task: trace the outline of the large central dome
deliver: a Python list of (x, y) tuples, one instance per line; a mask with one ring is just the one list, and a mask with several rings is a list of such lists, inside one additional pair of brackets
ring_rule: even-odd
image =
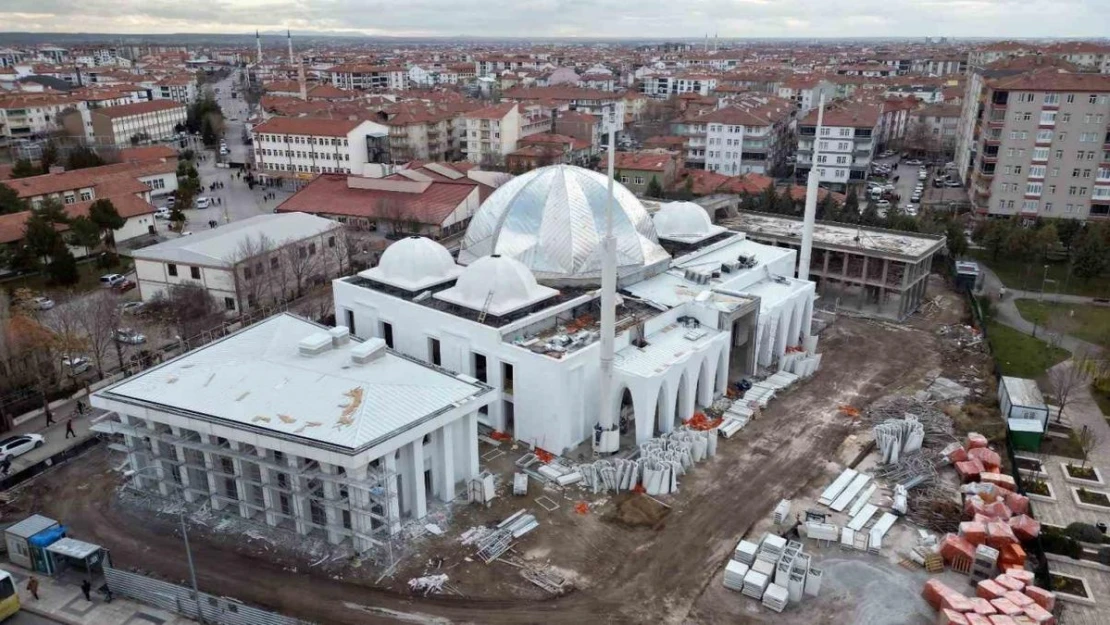
[[(484, 202), (472, 220), (461, 245), (459, 263), (468, 264), (484, 256), (498, 254), (516, 259), (530, 269), (538, 279), (553, 282), (596, 281), (601, 275), (601, 241), (605, 233), (608, 177), (600, 173), (569, 165), (555, 165), (534, 170), (505, 183)], [(613, 230), (617, 243), (617, 265), (619, 274), (626, 274), (670, 258), (658, 243), (654, 226), (646, 210), (635, 196), (621, 184), (614, 182)]]

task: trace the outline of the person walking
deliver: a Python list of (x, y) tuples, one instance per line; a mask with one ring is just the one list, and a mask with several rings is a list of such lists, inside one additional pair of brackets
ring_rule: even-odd
[(39, 600), (38, 590), (39, 586), (39, 583), (36, 577), (30, 576), (26, 587), (36, 601)]
[(67, 422), (66, 426), (66, 430), (65, 437), (67, 439), (71, 437), (77, 438), (73, 428), (73, 416)]
[(84, 595), (86, 600), (91, 602), (91, 598), (90, 594), (91, 588), (91, 584), (88, 579), (84, 579), (81, 584), (81, 589)]
[(85, 412), (85, 407), (84, 403), (79, 399), (76, 403), (76, 409), (79, 415), (84, 416)]

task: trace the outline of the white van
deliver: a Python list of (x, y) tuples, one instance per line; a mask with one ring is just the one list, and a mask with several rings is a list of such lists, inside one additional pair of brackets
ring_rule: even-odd
[(197, 209), (205, 209), (211, 207), (211, 198), (204, 196), (197, 198), (195, 204)]

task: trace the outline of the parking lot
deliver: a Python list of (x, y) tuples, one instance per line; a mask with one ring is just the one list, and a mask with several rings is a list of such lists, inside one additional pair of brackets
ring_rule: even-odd
[[(891, 198), (891, 206), (903, 210), (908, 203), (916, 206), (915, 212), (920, 210), (921, 204), (932, 204), (966, 200), (966, 190), (961, 187), (934, 186), (938, 169), (943, 173), (944, 166), (927, 166), (929, 176), (924, 180), (919, 179), (919, 173), (923, 165), (914, 158), (900, 158), (897, 154), (883, 158), (875, 158), (875, 165), (883, 164), (891, 167), (890, 175), (885, 178), (872, 176), (868, 182), (885, 182), (895, 187), (893, 192), (898, 198), (897, 203)], [(911, 201), (918, 182), (923, 184), (922, 195), (918, 202)]]

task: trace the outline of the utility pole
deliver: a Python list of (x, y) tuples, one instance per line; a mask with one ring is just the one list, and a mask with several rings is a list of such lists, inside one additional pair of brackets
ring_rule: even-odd
[(203, 625), (205, 621), (202, 611), (202, 604), (196, 577), (196, 573), (191, 550), (187, 534), (184, 511), (180, 511), (179, 514), (180, 525), (185, 547), (190, 574), (191, 583), (197, 608), (197, 619)]

